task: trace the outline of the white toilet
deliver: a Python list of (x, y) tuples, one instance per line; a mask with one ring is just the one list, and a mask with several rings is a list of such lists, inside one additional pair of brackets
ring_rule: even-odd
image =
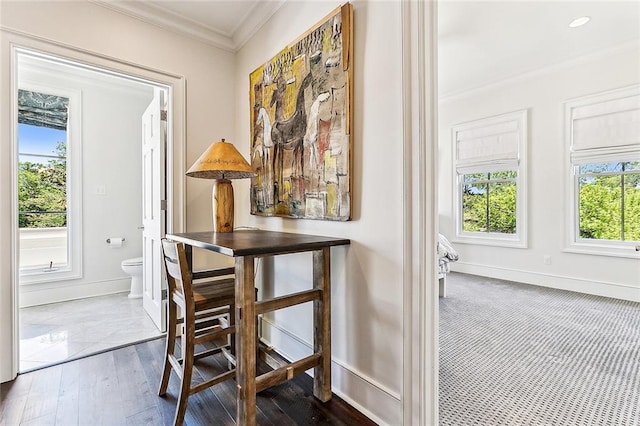
[(143, 260), (143, 257), (133, 258), (122, 260), (121, 267), (124, 272), (131, 276), (131, 285), (130, 292), (128, 296), (130, 298), (142, 298), (142, 284), (143, 264)]

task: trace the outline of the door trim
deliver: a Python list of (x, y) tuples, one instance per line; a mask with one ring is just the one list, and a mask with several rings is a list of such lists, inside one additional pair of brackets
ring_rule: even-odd
[(437, 104), (437, 1), (421, 2), (402, 2), (402, 22), (403, 122), (403, 152), (404, 156), (403, 185), (405, 189), (403, 227), (403, 272), (403, 390), (402, 395), (403, 425), (427, 425), (438, 424), (438, 298), (436, 247), (438, 229), (437, 180)]
[(17, 110), (17, 52), (22, 49), (39, 54), (60, 58), (88, 68), (98, 69), (168, 87), (168, 111), (171, 118), (168, 122), (167, 161), (165, 171), (172, 170), (167, 176), (167, 232), (182, 232), (185, 228), (185, 178), (184, 171), (186, 144), (186, 81), (184, 76), (169, 73), (142, 65), (125, 61), (20, 32), (2, 28), (1, 62), (9, 64), (10, 72), (7, 78), (3, 73), (0, 87), (6, 96), (6, 90), (10, 90), (11, 108), (3, 109), (0, 113), (0, 122), (11, 124), (2, 126), (0, 137), (12, 141), (11, 156), (12, 165), (7, 169), (3, 170), (6, 163), (0, 163), (0, 174), (4, 177), (11, 175), (12, 188), (9, 194), (11, 199), (10, 214), (2, 215), (3, 219), (0, 225), (0, 234), (9, 229), (10, 247), (0, 247), (0, 251), (8, 254), (0, 259), (0, 277), (10, 277), (9, 281), (0, 280), (0, 329), (0, 382), (12, 380), (16, 377), (18, 370), (18, 341), (19, 271), (16, 252), (18, 233), (16, 212), (17, 208), (17, 172), (13, 159), (16, 155), (17, 121), (15, 114)]

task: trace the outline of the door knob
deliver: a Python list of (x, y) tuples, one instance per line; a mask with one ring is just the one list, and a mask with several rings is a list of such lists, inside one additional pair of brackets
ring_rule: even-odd
[(143, 230), (144, 230), (144, 226), (140, 226), (136, 229)]

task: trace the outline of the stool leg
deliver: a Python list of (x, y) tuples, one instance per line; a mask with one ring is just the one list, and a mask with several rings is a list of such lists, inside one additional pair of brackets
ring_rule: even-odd
[(179, 426), (183, 424), (187, 406), (187, 401), (190, 394), (192, 373), (194, 360), (194, 347), (195, 331), (193, 326), (191, 326), (192, 322), (188, 322), (186, 313), (185, 316), (185, 322), (188, 326), (184, 327), (184, 332), (182, 338), (182, 352), (183, 364), (182, 362), (183, 371), (182, 378), (174, 422), (174, 426)]
[(168, 321), (165, 353), (163, 367), (163, 371), (158, 394), (160, 396), (164, 396), (166, 393), (172, 367), (169, 361), (169, 356), (174, 354), (175, 349), (176, 327), (176, 317), (177, 315), (175, 303), (171, 300), (169, 300), (168, 307)]
[[(235, 303), (231, 303), (229, 307), (229, 311), (228, 318), (229, 327), (235, 326)], [(230, 352), (235, 356), (236, 354), (235, 335), (233, 334), (229, 334), (228, 336), (228, 340), (230, 347)]]
[[(258, 377), (260, 375), (258, 366), (260, 357), (260, 341), (259, 326), (258, 316), (256, 314), (255, 318), (256, 342), (256, 352), (255, 373), (255, 377)], [(258, 302), (258, 288), (255, 288), (255, 296), (254, 298), (255, 302)]]

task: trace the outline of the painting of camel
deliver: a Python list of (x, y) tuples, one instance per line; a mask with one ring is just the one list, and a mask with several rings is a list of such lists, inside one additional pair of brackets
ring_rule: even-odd
[(251, 138), (250, 162), (258, 174), (251, 182), (251, 213), (257, 215), (344, 221), (351, 219), (352, 109), (352, 6), (348, 3), (332, 11), (327, 17), (250, 74)]

